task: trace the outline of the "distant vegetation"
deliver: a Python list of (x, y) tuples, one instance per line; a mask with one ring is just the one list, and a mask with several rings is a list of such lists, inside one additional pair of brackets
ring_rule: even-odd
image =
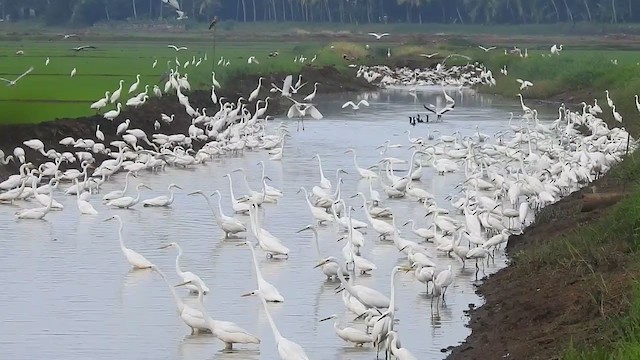
[[(178, 0), (189, 21), (209, 22), (215, 14), (223, 21), (250, 22), (262, 21), (283, 22), (291, 21), (313, 23), (327, 22), (334, 23), (407, 23), (510, 24), (575, 23), (580, 22), (617, 24), (640, 23), (640, 3), (636, 0)], [(175, 10), (157, 0), (0, 0), (0, 12), (4, 20), (18, 20), (30, 18), (43, 18), (50, 25), (90, 25), (101, 21), (135, 19), (171, 19), (176, 17)]]

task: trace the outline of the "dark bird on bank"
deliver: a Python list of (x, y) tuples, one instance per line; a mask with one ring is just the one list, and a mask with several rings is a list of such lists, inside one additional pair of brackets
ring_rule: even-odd
[(91, 45), (83, 45), (85, 46), (81, 46), (70, 49), (78, 52), (89, 49), (98, 49), (95, 46)]
[(210, 23), (209, 28), (210, 29), (214, 28), (215, 26), (218, 22), (218, 18), (219, 17), (215, 16), (214, 17)]
[(268, 54), (270, 55), (267, 56), (272, 57), (276, 57), (280, 54), (279, 53), (278, 51), (274, 51)]
[(349, 61), (354, 61), (357, 59), (353, 56), (349, 56), (348, 54), (344, 53), (343, 55), (343, 59)]

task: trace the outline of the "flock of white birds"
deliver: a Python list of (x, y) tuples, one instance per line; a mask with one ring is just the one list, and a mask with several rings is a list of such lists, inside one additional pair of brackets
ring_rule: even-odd
[[(537, 111), (525, 105), (520, 95), (522, 113), (511, 118), (507, 129), (495, 134), (483, 134), (477, 126), (473, 136), (439, 135), (437, 130), (420, 137), (407, 136), (408, 145), (413, 151), (410, 159), (387, 157), (387, 149), (400, 146), (388, 141), (377, 148), (382, 149), (380, 162), (361, 168), (354, 149), (339, 150), (352, 154), (356, 172), (370, 183), (368, 193), (351, 194), (365, 210), (366, 222), (351, 218), (352, 208), (342, 194), (340, 172), (335, 183), (325, 177), (320, 155), (316, 155), (319, 166), (319, 182), (309, 189), (301, 188), (314, 223), (301, 230), (315, 233), (329, 229), (337, 229), (336, 236), (346, 241), (341, 255), (320, 258), (316, 266), (327, 278), (340, 284), (345, 307), (360, 319), (362, 326), (341, 327), (335, 315), (322, 320), (336, 319), (335, 332), (340, 338), (357, 346), (371, 345), (378, 356), (384, 350), (397, 359), (417, 359), (408, 349), (402, 347), (394, 316), (396, 311), (394, 276), (398, 271), (411, 271), (432, 295), (436, 309), (446, 302), (446, 291), (455, 281), (453, 267), (464, 267), (470, 261), (478, 270), (499, 251), (510, 235), (523, 229), (539, 209), (584, 186), (611, 168), (627, 150), (634, 151), (635, 143), (622, 128), (610, 128), (597, 116), (603, 110), (596, 104), (577, 112), (560, 106), (557, 120), (546, 125), (538, 120)], [(63, 210), (63, 206), (55, 200), (56, 188), (64, 185), (64, 195), (75, 196), (81, 215), (99, 214), (91, 204), (103, 183), (116, 173), (127, 172), (124, 189), (101, 195), (106, 206), (116, 209), (127, 209), (134, 206), (169, 207), (174, 202), (174, 190), (183, 188), (171, 183), (168, 195), (142, 200), (143, 182), (135, 185), (135, 196), (129, 192), (131, 176), (161, 172), (165, 167), (190, 168), (222, 156), (242, 156), (243, 151), (267, 151), (272, 161), (282, 160), (289, 131), (285, 122), (268, 130), (266, 115), (269, 98), (258, 100), (263, 78), (247, 99), (257, 102), (253, 114), (241, 99), (236, 103), (221, 101), (214, 92), (220, 85), (212, 75), (212, 104), (218, 104), (219, 110), (212, 115), (192, 108), (185, 93), (189, 91), (188, 79), (175, 71), (171, 72), (163, 93), (174, 93), (193, 120), (187, 134), (148, 133), (135, 127), (135, 119), (123, 121), (116, 129), (120, 139), (104, 145), (104, 135), (99, 128), (85, 139), (64, 138), (58, 142), (69, 151), (47, 150), (40, 139), (24, 141), (25, 146), (48, 157), (52, 161), (33, 166), (23, 148), (16, 148), (8, 158), (0, 152), (0, 162), (5, 165), (13, 159), (21, 164), (19, 172), (0, 183), (0, 203), (38, 204), (15, 213), (19, 220), (44, 219), (49, 212)], [(282, 196), (294, 196), (271, 186), (262, 162), (261, 189), (236, 198), (231, 174), (227, 174), (233, 215), (224, 214), (219, 190), (217, 208), (210, 203), (208, 193), (190, 190), (190, 195), (203, 196), (208, 202), (216, 222), (228, 238), (247, 238), (240, 244), (248, 247), (253, 254), (257, 289), (249, 294), (260, 297), (282, 359), (309, 359), (303, 348), (280, 333), (269, 312), (269, 302), (285, 302), (278, 289), (263, 277), (256, 259), (259, 252), (268, 258), (294, 256), (284, 242), (264, 228), (257, 212), (258, 207), (275, 205)], [(259, 344), (261, 339), (231, 322), (214, 320), (203, 303), (210, 289), (199, 276), (180, 267), (181, 248), (176, 242), (164, 246), (177, 249), (176, 270), (182, 285), (198, 297), (197, 305), (187, 305), (169, 283), (162, 271), (139, 253), (126, 247), (122, 234), (124, 223), (117, 214), (106, 219), (118, 221), (120, 246), (128, 263), (135, 269), (150, 269), (162, 276), (174, 295), (179, 316), (193, 333), (210, 332), (231, 350), (235, 344)], [(391, 69), (385, 66), (359, 67), (357, 75), (382, 86), (402, 85), (411, 93), (422, 85), (469, 87), (479, 84), (495, 84), (496, 80), (490, 70), (479, 64), (448, 67), (441, 65), (434, 69)], [(389, 297), (377, 290), (356, 283), (356, 277), (376, 271), (375, 259), (365, 259), (360, 251), (367, 242), (389, 242), (394, 244), (406, 263), (393, 268)], [(301, 76), (294, 85), (292, 76), (287, 76), (281, 86), (271, 84), (271, 96), (282, 96), (293, 100), (286, 117), (302, 120), (307, 117), (321, 119), (322, 115), (313, 102), (318, 86), (301, 101), (292, 99), (304, 85)], [(441, 176), (463, 172), (466, 179), (459, 187), (461, 191), (445, 208), (436, 203), (434, 194), (421, 187), (419, 181), (427, 170)], [(431, 226), (416, 228), (417, 219), (397, 219), (384, 203), (387, 197), (422, 202)], [(440, 117), (455, 108), (455, 101), (442, 87), (447, 106), (438, 110), (431, 104), (425, 108)], [(119, 88), (91, 107), (99, 109), (118, 100), (123, 88), (121, 81)], [(446, 253), (451, 259), (446, 267), (434, 260), (434, 253)], [(370, 104), (365, 101), (344, 103), (355, 111)], [(116, 120), (121, 111), (117, 108), (104, 114), (105, 119)], [(400, 172), (393, 169), (399, 164), (408, 164), (408, 170)], [(105, 155), (109, 158), (97, 165), (95, 154)], [(173, 121), (174, 115), (161, 114), (164, 122)], [(132, 94), (139, 85), (139, 78), (128, 90)], [(400, 228), (408, 225), (411, 232), (401, 233)], [(610, 100), (609, 105), (615, 115), (615, 104)], [(80, 169), (71, 167), (74, 162), (80, 162)], [(69, 168), (65, 172), (59, 169), (63, 163)], [(587, 133), (578, 131), (578, 126), (587, 129)]]

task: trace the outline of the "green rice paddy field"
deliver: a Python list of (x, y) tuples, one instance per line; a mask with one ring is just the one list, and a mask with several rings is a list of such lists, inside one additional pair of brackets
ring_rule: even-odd
[[(320, 46), (288, 44), (243, 43), (239, 45), (220, 43), (216, 45), (215, 54), (212, 44), (201, 42), (181, 42), (174, 45), (189, 47), (179, 52), (167, 47), (167, 42), (125, 42), (91, 42), (97, 48), (76, 52), (70, 49), (84, 43), (59, 41), (45, 42), (0, 42), (0, 77), (13, 80), (33, 65), (34, 70), (18, 82), (16, 86), (10, 87), (0, 85), (0, 123), (33, 123), (56, 119), (86, 116), (95, 113), (88, 106), (104, 96), (105, 91), (113, 92), (117, 89), (120, 79), (124, 80), (121, 103), (143, 91), (148, 84), (151, 96), (154, 83), (164, 88), (163, 76), (168, 72), (168, 61), (173, 69), (176, 59), (182, 64), (195, 58), (196, 62), (202, 60), (200, 66), (191, 65), (178, 71), (187, 75), (192, 88), (210, 89), (212, 70), (216, 71), (216, 79), (223, 84), (238, 74), (266, 74), (276, 72), (297, 72), (302, 65), (293, 61), (297, 55), (303, 55), (309, 59), (318, 54), (315, 64), (340, 64), (341, 56), (334, 51), (324, 51)], [(129, 88), (136, 80), (137, 73), (141, 76), (140, 86), (132, 95), (126, 95)], [(226, 67), (216, 65), (222, 55), (231, 64)], [(247, 59), (253, 54), (261, 64), (248, 64)], [(273, 58), (267, 55), (277, 49), (280, 55)], [(75, 67), (77, 74), (73, 77), (69, 76)], [(116, 107), (110, 104), (103, 112)], [(17, 50), (22, 50), (24, 55), (16, 55)], [(153, 69), (152, 64), (157, 60), (157, 66)], [(51, 61), (45, 66), (47, 56)]]

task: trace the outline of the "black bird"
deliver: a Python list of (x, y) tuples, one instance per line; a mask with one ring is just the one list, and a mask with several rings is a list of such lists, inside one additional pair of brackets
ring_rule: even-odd
[(84, 45), (86, 46), (81, 46), (70, 49), (73, 50), (77, 52), (82, 51), (88, 49), (98, 49), (95, 46), (91, 45)]
[(267, 56), (272, 57), (276, 57), (280, 54), (279, 53), (278, 51), (274, 51), (268, 54), (270, 55)]
[(209, 30), (215, 27), (215, 26), (218, 22), (218, 17), (216, 16), (215, 15), (211, 22), (209, 26)]
[(415, 126), (416, 126), (416, 118), (411, 116), (409, 116), (409, 121), (410, 125)]

